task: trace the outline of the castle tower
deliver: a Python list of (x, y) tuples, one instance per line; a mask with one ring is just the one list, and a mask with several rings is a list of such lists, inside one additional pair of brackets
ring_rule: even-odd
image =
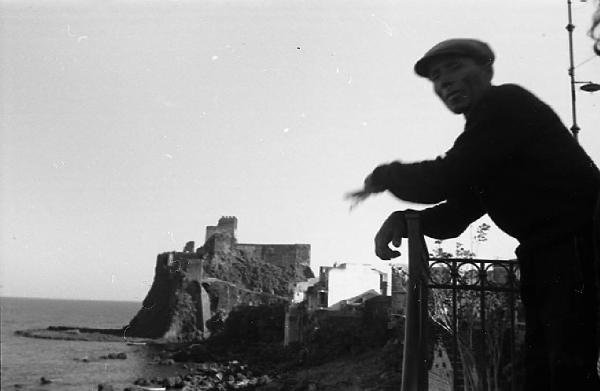
[(234, 216), (224, 216), (219, 219), (217, 226), (206, 226), (206, 233), (205, 242), (209, 240), (211, 236), (212, 236), (218, 233), (221, 234), (225, 234), (229, 236), (233, 239), (235, 239), (235, 234), (237, 227), (237, 218)]

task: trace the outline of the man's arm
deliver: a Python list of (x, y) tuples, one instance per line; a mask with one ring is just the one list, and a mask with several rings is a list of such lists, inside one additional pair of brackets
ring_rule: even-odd
[(503, 169), (503, 163), (529, 144), (533, 128), (541, 125), (535, 113), (539, 100), (518, 86), (503, 86), (484, 97), (468, 120), (465, 130), (458, 138), (452, 148), (441, 158), (415, 163), (407, 163), (395, 162), (377, 167), (368, 177), (374, 187), (388, 190), (402, 200), (421, 203), (437, 203), (456, 196), (466, 189), (483, 183), (497, 172)]
[(479, 200), (475, 196), (458, 199), (450, 199), (447, 201), (430, 208), (425, 209), (419, 212), (422, 233), (426, 236), (437, 239), (446, 239), (456, 237), (463, 233), (470, 224), (482, 216), (486, 213)]
[[(422, 234), (426, 236), (438, 239), (445, 239), (459, 236), (471, 223), (486, 213), (475, 194), (455, 199), (451, 199), (435, 206), (418, 212), (420, 217)], [(390, 243), (395, 247), (399, 247), (403, 237), (407, 237), (407, 228), (405, 216), (410, 210), (404, 211), (397, 211), (391, 214), (385, 221), (375, 237), (375, 251), (377, 256), (385, 261), (396, 257), (400, 255), (398, 251), (390, 248)]]

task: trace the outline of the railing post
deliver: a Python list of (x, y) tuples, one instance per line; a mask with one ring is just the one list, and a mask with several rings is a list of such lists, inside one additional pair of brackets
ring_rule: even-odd
[(422, 236), (420, 242), (424, 257), (420, 259), (420, 263), (421, 267), (419, 280), (420, 282), (420, 296), (419, 300), (420, 314), (420, 338), (420, 358), (421, 356), (419, 372), (419, 390), (424, 391), (428, 391), (428, 354), (429, 332), (428, 327), (429, 323), (428, 304), (428, 256)]
[(482, 390), (488, 390), (488, 378), (487, 374), (488, 368), (488, 355), (485, 347), (487, 342), (486, 337), (487, 330), (486, 325), (486, 293), (487, 275), (484, 262), (478, 262), (479, 274), (479, 284), (481, 288), (480, 293), (480, 314), (481, 322), (479, 343), (481, 344), (482, 361), (478, 364), (482, 367), (481, 373), (482, 377)]
[[(452, 364), (453, 366), (453, 390), (457, 390), (459, 389), (457, 380), (458, 362), (460, 358), (458, 347), (458, 306), (457, 287), (459, 275), (458, 272), (458, 265), (456, 261), (451, 261), (451, 272), (452, 294), (452, 326), (453, 360)], [(464, 375), (464, 366), (463, 369), (463, 377)]]
[(511, 373), (511, 391), (516, 391), (517, 389), (515, 364), (516, 358), (516, 322), (517, 310), (515, 297), (516, 275), (514, 264), (510, 267), (508, 276), (511, 289), (509, 293), (509, 304), (511, 309), (510, 316), (510, 325), (511, 329), (510, 336), (510, 351)]
[(428, 281), (424, 279), (427, 274), (426, 267), (428, 255), (420, 229), (418, 213), (407, 213), (406, 218), (408, 237), (409, 259), (407, 289), (407, 304), (405, 318), (405, 330), (402, 381), (401, 391), (426, 391), (428, 387), (428, 376), (426, 363), (427, 351), (427, 297)]

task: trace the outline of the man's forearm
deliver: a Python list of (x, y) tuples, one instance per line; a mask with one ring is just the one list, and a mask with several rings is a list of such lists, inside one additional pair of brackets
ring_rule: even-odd
[(439, 165), (439, 161), (426, 161), (418, 163), (407, 163), (395, 162), (377, 167), (371, 174), (371, 179), (374, 185), (390, 191), (397, 197), (403, 200), (413, 202), (427, 204), (433, 204), (438, 203), (446, 199), (446, 193), (443, 178), (435, 171), (440, 171), (434, 166)]
[(477, 200), (465, 200), (458, 201), (452, 200), (421, 211), (419, 213), (421, 224), (422, 233), (426, 236), (437, 239), (445, 239), (457, 237), (474, 221), (485, 214), (485, 212)]

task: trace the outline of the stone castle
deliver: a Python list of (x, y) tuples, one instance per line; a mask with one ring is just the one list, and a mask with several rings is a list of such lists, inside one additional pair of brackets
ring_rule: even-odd
[(154, 280), (141, 309), (127, 327), (127, 336), (186, 340), (209, 337), (210, 333), (207, 323), (211, 318), (218, 317), (244, 305), (255, 306), (290, 302), (294, 294), (294, 288), (298, 282), (314, 277), (310, 267), (310, 244), (252, 244), (238, 243), (236, 238), (237, 218), (233, 216), (220, 217), (217, 226), (206, 226), (206, 240), (203, 246), (196, 248), (194, 241), (186, 242), (183, 251), (173, 251), (162, 253), (157, 256)]

